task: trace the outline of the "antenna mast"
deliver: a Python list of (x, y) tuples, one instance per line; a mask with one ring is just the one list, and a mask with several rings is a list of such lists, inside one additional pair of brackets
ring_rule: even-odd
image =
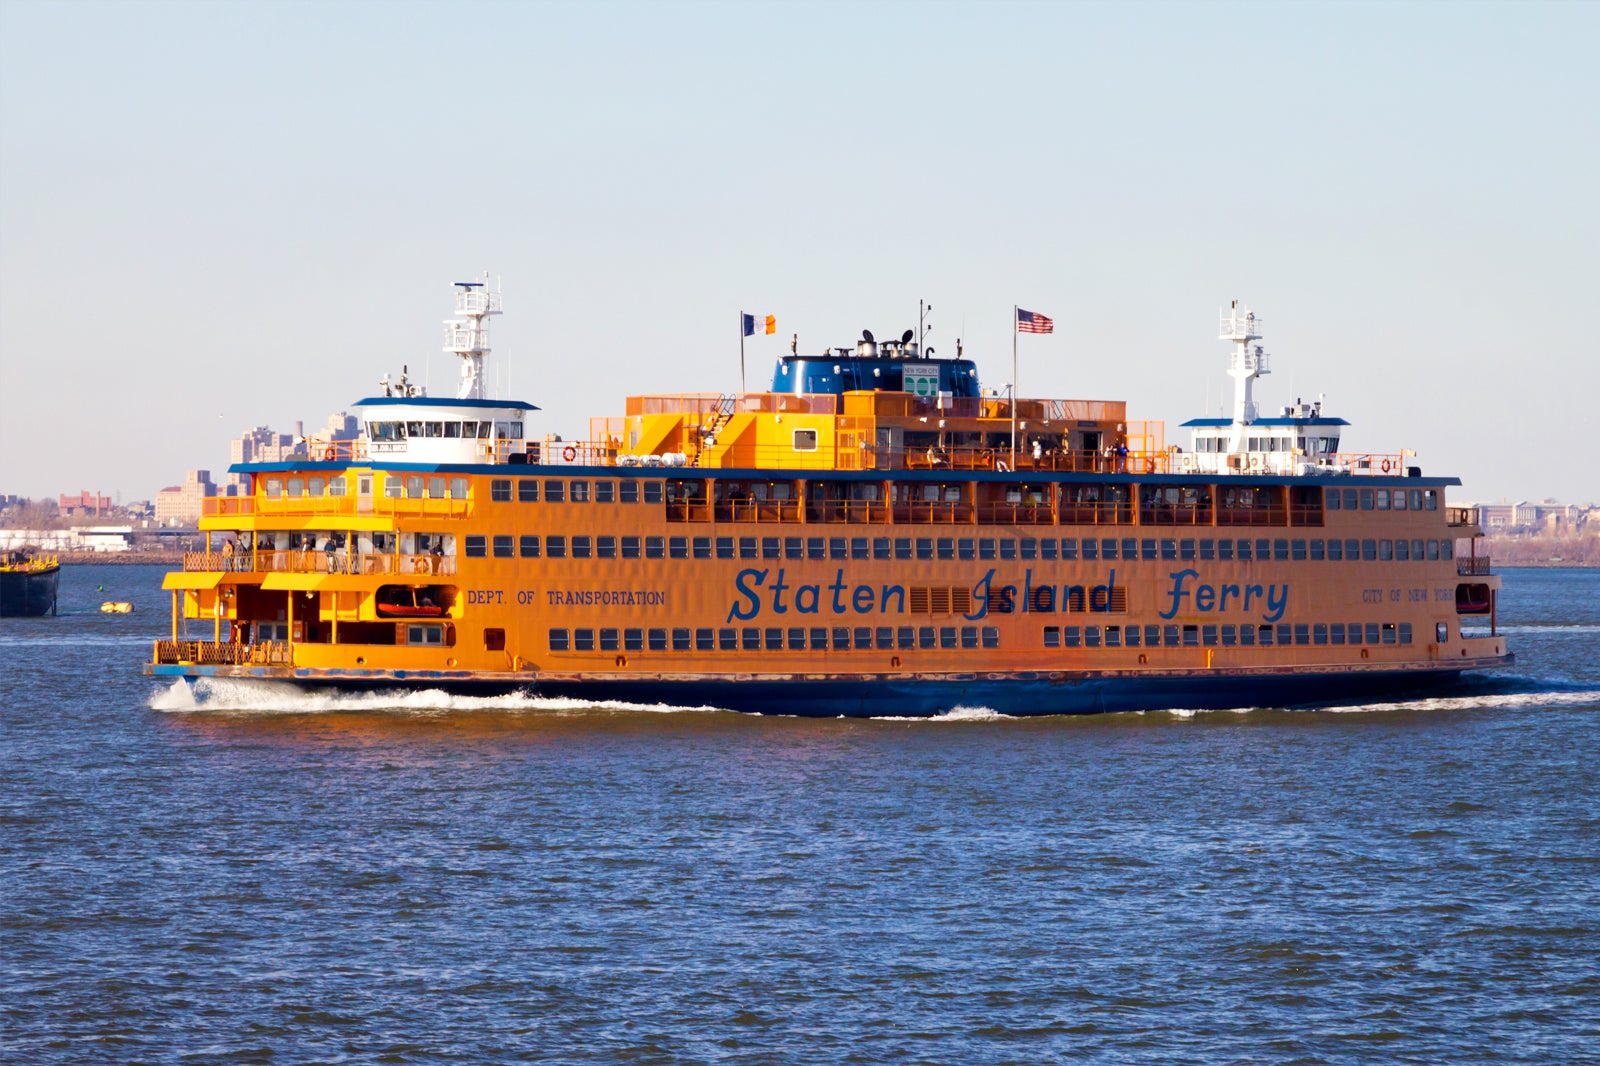
[(443, 350), (462, 357), (461, 377), (456, 399), (486, 399), (483, 364), (490, 351), (487, 316), (502, 314), (502, 292), (487, 290), (489, 274), (485, 271), (481, 282), (456, 282), (455, 314), (459, 317), (445, 322), (446, 343)]

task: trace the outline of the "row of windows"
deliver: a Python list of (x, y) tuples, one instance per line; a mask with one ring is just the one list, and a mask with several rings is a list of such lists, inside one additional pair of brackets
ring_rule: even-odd
[(492, 544), (494, 557), (511, 558), (567, 557), (569, 545), (572, 558), (650, 558), (836, 560), (856, 559), (899, 560), (1127, 560), (1316, 561), (1450, 560), (1455, 547), (1452, 539), (1277, 539), (1149, 538), (1058, 539), (801, 537), (576, 536), (540, 535), (468, 535), (463, 539), (466, 557), (486, 557)]
[(1096, 626), (1048, 626), (1043, 629), (1044, 647), (1206, 647), (1312, 645), (1411, 645), (1413, 637), (1411, 623), (1279, 623), (1256, 625), (1219, 624)]
[(1354, 510), (1403, 511), (1438, 510), (1438, 490), (1428, 489), (1416, 489), (1328, 488), (1325, 494), (1325, 503), (1328, 510)]
[[(548, 503), (613, 503), (662, 503), (664, 485), (659, 481), (574, 480), (523, 478), (497, 478), (490, 481), (491, 501), (537, 503), (542, 500)], [(1324, 491), (1327, 510), (1432, 511), (1438, 508), (1438, 491), (1433, 489), (1330, 488)], [(860, 483), (873, 491), (865, 498), (878, 499), (879, 486), (875, 483)], [(704, 491), (704, 484), (696, 481), (695, 486)]]
[(609, 628), (549, 629), (550, 651), (695, 651), (910, 650), (999, 648), (999, 629), (988, 626), (902, 626), (898, 627), (685, 628)]
[[(539, 503), (542, 492), (544, 503), (570, 503), (636, 503), (659, 504), (663, 501), (662, 483), (658, 481), (645, 481), (571, 480), (522, 478), (515, 481), (515, 499), (522, 503)], [(513, 480), (507, 479), (490, 479), (490, 498), (496, 502), (512, 502)]]

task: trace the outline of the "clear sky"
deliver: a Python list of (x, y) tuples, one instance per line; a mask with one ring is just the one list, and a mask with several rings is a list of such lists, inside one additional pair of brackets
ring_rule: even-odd
[(91, 488), (143, 499), (192, 468), (226, 469), (228, 441), (251, 426), (317, 425), (405, 364), (448, 393), (457, 369), (439, 349), (453, 282), (490, 270), (504, 279), (506, 314), (495, 322), (494, 358), (515, 394), (545, 408), (535, 429), (581, 436), (591, 414), (620, 414), (625, 394), (737, 389), (739, 310), (776, 314), (779, 335), (750, 344), (752, 388), (797, 331), (803, 352), (914, 326), (919, 297), (934, 304), (932, 345), (950, 355), (960, 334), (989, 386), (1009, 382), (1013, 303), (1055, 317), (1054, 336), (1022, 338), (1022, 394), (1129, 400), (1130, 418), (1165, 418), (1169, 442), (1188, 443), (1176, 424), (1218, 404), (1228, 346), (1215, 339), (1217, 310), (1238, 296), (1260, 313), (1276, 371), (1257, 386), (1264, 409), (1323, 392), (1353, 451), (1415, 449), (1424, 472), (1461, 475), (1455, 499), (1539, 498), (1600, 502), (1593, 455), (1600, 400), (1600, 3), (1329, 4), (189, 3), (0, 2), (0, 491), (40, 496)]

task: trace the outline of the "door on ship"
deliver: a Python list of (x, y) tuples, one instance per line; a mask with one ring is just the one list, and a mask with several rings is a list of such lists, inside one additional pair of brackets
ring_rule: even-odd
[(358, 476), (357, 504), (357, 512), (361, 514), (371, 514), (372, 507), (373, 475), (367, 473)]

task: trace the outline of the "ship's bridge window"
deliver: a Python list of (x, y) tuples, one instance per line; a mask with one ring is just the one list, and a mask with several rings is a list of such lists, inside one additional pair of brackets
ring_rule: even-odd
[(519, 440), (523, 438), (523, 426), (521, 422), (502, 421), (495, 423), (498, 438), (508, 440)]
[(818, 447), (818, 437), (816, 429), (794, 429), (793, 434), (793, 449), (798, 452), (815, 452)]
[(443, 436), (446, 438), (459, 438), (461, 435), (461, 423), (454, 421), (448, 421), (443, 423)]
[(404, 424), (397, 422), (368, 422), (367, 427), (368, 439), (377, 442), (392, 442), (404, 439)]
[(409, 422), (405, 423), (405, 432), (407, 437), (421, 437), (424, 435), (421, 421), (415, 422)]

